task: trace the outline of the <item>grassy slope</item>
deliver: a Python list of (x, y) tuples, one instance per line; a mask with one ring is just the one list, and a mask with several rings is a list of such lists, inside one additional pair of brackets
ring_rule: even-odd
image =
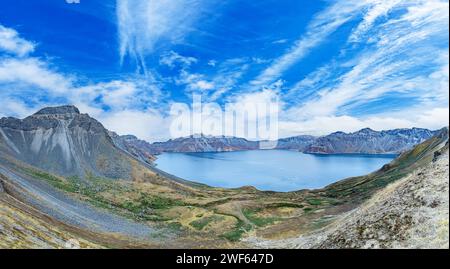
[(75, 178), (64, 178), (52, 175), (3, 156), (2, 163), (7, 163), (16, 170), (39, 179), (78, 198), (89, 202), (96, 206), (108, 209), (116, 213), (151, 225), (169, 229), (178, 234), (178, 241), (172, 243), (174, 247), (228, 247), (245, 246), (237, 241), (246, 234), (256, 234), (263, 237), (274, 238), (284, 238), (296, 235), (322, 227), (333, 221), (333, 216), (353, 208), (371, 196), (375, 191), (400, 178), (416, 167), (424, 165), (431, 160), (436, 149), (449, 134), (445, 131), (441, 136), (433, 138), (419, 145), (379, 171), (366, 176), (347, 179), (331, 185), (323, 189), (311, 191), (307, 190), (287, 193), (261, 192), (253, 188), (229, 189), (214, 188), (171, 181), (141, 165), (137, 162), (133, 162), (133, 181), (116, 181), (91, 176), (86, 180)]

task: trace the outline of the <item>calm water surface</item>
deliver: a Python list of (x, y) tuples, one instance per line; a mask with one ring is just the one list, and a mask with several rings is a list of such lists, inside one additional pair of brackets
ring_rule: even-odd
[(392, 155), (319, 155), (305, 154), (293, 151), (277, 150), (258, 150), (254, 151), (247, 151), (212, 153), (165, 153), (159, 156), (156, 162), (158, 168), (169, 173), (182, 178), (206, 184), (211, 186), (231, 188), (245, 186), (254, 186), (261, 190), (286, 191), (320, 188), (344, 178), (362, 175), (375, 171), (396, 157)]

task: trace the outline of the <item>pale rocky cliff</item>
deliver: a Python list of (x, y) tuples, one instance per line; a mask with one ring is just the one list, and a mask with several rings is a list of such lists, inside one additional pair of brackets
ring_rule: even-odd
[(0, 118), (0, 148), (2, 152), (19, 160), (50, 172), (66, 176), (78, 176), (83, 177), (87, 174), (116, 178), (130, 178), (131, 168), (128, 158), (115, 147), (106, 129), (99, 122), (85, 114), (81, 114), (75, 106), (62, 106), (45, 108), (24, 119), (10, 118)]

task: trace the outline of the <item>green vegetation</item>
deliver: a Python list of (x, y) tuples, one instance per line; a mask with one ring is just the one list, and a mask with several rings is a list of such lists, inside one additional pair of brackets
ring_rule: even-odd
[(139, 200), (140, 206), (141, 208), (162, 209), (167, 209), (176, 206), (182, 206), (186, 205), (186, 204), (180, 201), (158, 196), (150, 196), (146, 194), (141, 194), (141, 196)]
[(266, 206), (268, 208), (280, 208), (284, 207), (289, 208), (302, 208), (305, 206), (299, 203), (298, 204), (294, 203), (280, 202), (282, 203), (273, 203)]
[(307, 199), (307, 201), (310, 205), (317, 206), (322, 205), (322, 200), (314, 198), (312, 199)]
[(208, 216), (210, 217), (206, 217), (196, 220), (192, 221), (189, 225), (196, 229), (197, 230), (203, 230), (203, 228), (207, 226), (207, 225), (213, 221), (219, 219), (215, 216)]
[(170, 224), (169, 222), (167, 226), (170, 230), (171, 229), (175, 231), (179, 231), (183, 229), (183, 227), (181, 223), (177, 222), (170, 222)]
[(222, 237), (230, 241), (234, 242), (239, 241), (244, 234), (252, 229), (251, 225), (247, 224), (242, 221), (238, 219), (238, 221), (234, 229), (233, 230), (223, 234)]
[(276, 217), (265, 217), (257, 216), (257, 212), (258, 213), (262, 210), (260, 209), (252, 209), (254, 210), (248, 209), (244, 209), (242, 212), (247, 219), (255, 225), (259, 227), (263, 227), (275, 223), (275, 222), (280, 220), (280, 218)]
[(55, 176), (48, 173), (35, 170), (27, 169), (27, 172), (32, 176), (37, 178), (42, 179), (51, 185), (59, 189), (61, 189), (68, 192), (76, 192), (77, 190), (76, 186), (72, 184), (68, 184), (60, 178)]
[(44, 172), (28, 169), (25, 171), (32, 176), (43, 180), (56, 188), (67, 192), (81, 195), (89, 202), (95, 206), (112, 210), (116, 213), (138, 220), (153, 221), (166, 221), (167, 219), (157, 214), (157, 210), (167, 209), (172, 207), (186, 205), (180, 201), (158, 196), (141, 193), (138, 199), (117, 203), (100, 195), (104, 192), (108, 192), (126, 196), (127, 193), (133, 193), (139, 191), (133, 189), (125, 184), (119, 184), (113, 181), (90, 175), (89, 174), (87, 180), (82, 180), (77, 177), (62, 178)]

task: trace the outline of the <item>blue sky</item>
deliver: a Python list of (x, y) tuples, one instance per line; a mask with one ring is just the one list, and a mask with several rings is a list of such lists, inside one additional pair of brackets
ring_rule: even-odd
[(194, 0), (119, 0), (115, 1), (81, 0), (79, 4), (69, 4), (64, 0), (0, 0), (0, 116), (24, 117), (43, 106), (71, 103), (100, 120), (108, 128), (122, 134), (131, 133), (151, 141), (169, 138), (169, 106), (174, 102), (191, 102), (193, 92), (202, 95), (203, 100), (223, 105), (248, 100), (265, 100), (277, 97), (282, 103), (279, 126), (280, 136), (303, 134), (324, 134), (335, 131), (353, 131), (366, 127), (385, 129), (417, 126), (435, 129), (448, 125), (449, 27), (448, 1), (444, 0), (347, 0), (343, 1), (277, 0), (242, 1)]

